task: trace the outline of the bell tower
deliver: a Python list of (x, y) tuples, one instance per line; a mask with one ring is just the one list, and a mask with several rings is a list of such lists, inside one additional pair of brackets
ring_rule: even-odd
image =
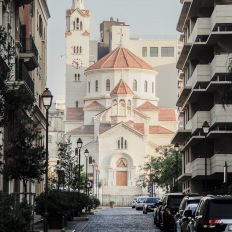
[(80, 10), (84, 10), (85, 9), (84, 6), (84, 0), (73, 0), (73, 3), (72, 8), (74, 9), (79, 8)]

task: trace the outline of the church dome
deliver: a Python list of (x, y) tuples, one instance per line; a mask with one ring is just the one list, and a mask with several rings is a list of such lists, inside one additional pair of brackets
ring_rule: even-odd
[(156, 70), (150, 65), (137, 56), (127, 49), (123, 47), (118, 47), (112, 51), (95, 63), (89, 67), (85, 70), (86, 72), (98, 69), (121, 69), (119, 68), (126, 69), (144, 69), (154, 71)]

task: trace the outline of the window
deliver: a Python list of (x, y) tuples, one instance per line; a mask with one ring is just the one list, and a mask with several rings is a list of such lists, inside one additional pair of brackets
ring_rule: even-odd
[(158, 57), (158, 47), (150, 47), (150, 57)]
[(128, 140), (126, 140), (122, 137), (117, 140), (117, 145), (118, 149), (127, 149), (128, 144), (127, 141)]
[(88, 91), (90, 94), (90, 82), (88, 82)]
[(77, 52), (76, 51), (75, 45), (73, 48), (73, 53)]
[(42, 38), (43, 32), (43, 23), (41, 15), (39, 15), (39, 34)]
[(76, 75), (78, 76), (78, 82), (80, 82), (80, 74)]
[(147, 47), (143, 47), (142, 50), (142, 55), (143, 57), (147, 57)]
[(73, 30), (75, 30), (75, 20), (73, 23)]
[(110, 91), (110, 80), (108, 78), (106, 81), (106, 91)]
[(98, 81), (96, 79), (95, 84), (95, 91), (98, 92)]
[(80, 45), (80, 53), (82, 53), (82, 47)]
[(79, 30), (79, 18), (77, 18), (76, 21), (76, 29)]
[(123, 137), (121, 137), (121, 149), (123, 149)]
[(145, 81), (144, 84), (144, 92), (147, 92), (147, 81)]
[(79, 47), (77, 45), (76, 49), (76, 53), (79, 53)]
[(135, 79), (133, 82), (133, 91), (137, 91), (137, 81)]
[(81, 20), (80, 25), (80, 30), (83, 30), (83, 24)]
[(174, 55), (174, 47), (162, 47), (161, 50), (161, 56), (164, 57), (173, 57)]

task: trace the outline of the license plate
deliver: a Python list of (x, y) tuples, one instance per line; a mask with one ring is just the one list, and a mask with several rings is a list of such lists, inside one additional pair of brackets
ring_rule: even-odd
[(228, 225), (228, 231), (232, 231), (232, 225)]

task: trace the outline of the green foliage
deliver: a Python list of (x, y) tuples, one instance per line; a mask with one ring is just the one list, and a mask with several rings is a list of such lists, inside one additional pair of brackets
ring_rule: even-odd
[(12, 195), (10, 195), (0, 192), (0, 232), (11, 232), (13, 231), (24, 232), (28, 231), (29, 226), (31, 221), (33, 217), (33, 207), (29, 205), (25, 199), (23, 199), (21, 203), (16, 204)]
[[(78, 208), (79, 208), (81, 212), (88, 204), (89, 199), (88, 198), (85, 194), (76, 192), (64, 192), (57, 190), (50, 190), (48, 194), (48, 211), (49, 215), (56, 216), (73, 216), (77, 214)], [(40, 215), (43, 216), (45, 211), (45, 194), (43, 193), (41, 194), (35, 198), (35, 212)], [(78, 206), (79, 202), (80, 204), (80, 209)]]
[(96, 196), (92, 195), (90, 196), (89, 197), (89, 201), (94, 204), (95, 204), (96, 207), (100, 205), (100, 201)]
[(178, 173), (180, 176), (181, 170), (182, 158), (180, 154), (180, 151), (175, 151), (174, 147), (170, 145), (168, 146), (162, 146), (157, 148), (158, 153), (159, 151), (160, 156), (156, 157), (152, 156), (151, 157), (147, 157), (147, 160), (142, 168), (144, 172), (144, 177), (143, 182), (151, 182), (155, 183), (159, 186), (166, 189), (168, 191), (170, 191), (171, 187), (173, 184), (173, 178), (177, 178), (177, 167), (178, 169)]

